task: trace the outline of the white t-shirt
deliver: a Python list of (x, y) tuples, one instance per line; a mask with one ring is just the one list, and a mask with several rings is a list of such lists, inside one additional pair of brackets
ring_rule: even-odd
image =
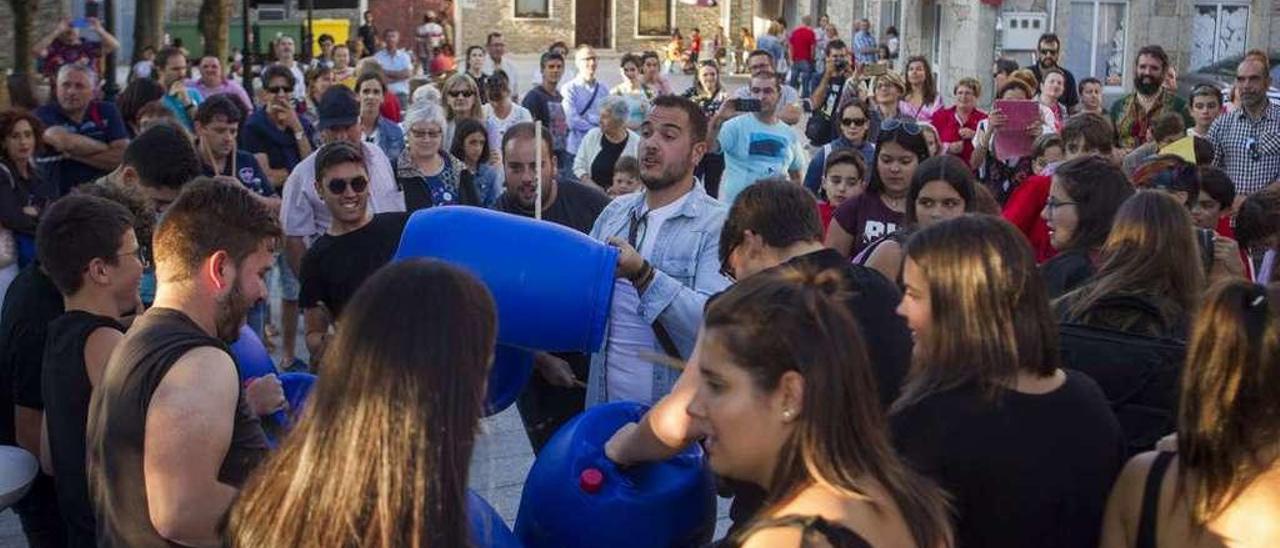
[(510, 127), (522, 122), (533, 122), (532, 114), (521, 105), (513, 103), (511, 110), (505, 119), (498, 118), (494, 112), (492, 104), (486, 104), (481, 107), (484, 116), (488, 142), (491, 149), (501, 154), (502, 138)]
[[(650, 360), (653, 355), (662, 353), (651, 325), (639, 314), (640, 296), (631, 282), (620, 279), (615, 282), (615, 292), (611, 307), (611, 327), (609, 333), (606, 375), (608, 401), (633, 401), (648, 404), (655, 403), (653, 392), (653, 369), (656, 365)], [(687, 192), (683, 197), (668, 205), (649, 211), (645, 217), (643, 230), (639, 230), (637, 236), (638, 251), (647, 260), (651, 260), (662, 225), (679, 211), (689, 196)]]
[[(413, 61), (409, 54), (403, 50), (397, 50), (393, 55), (384, 49), (377, 52), (373, 57), (383, 69), (385, 71), (393, 71), (412, 70), (413, 66)], [(392, 93), (408, 95), (410, 91), (409, 80), (392, 81), (388, 77), (388, 88)]]

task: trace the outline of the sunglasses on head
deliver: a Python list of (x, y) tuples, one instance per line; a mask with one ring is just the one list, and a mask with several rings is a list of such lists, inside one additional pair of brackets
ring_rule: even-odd
[(455, 91), (450, 91), (448, 95), (452, 98), (465, 97), (469, 98), (474, 95), (473, 91), (469, 90), (453, 90)]
[(354, 193), (362, 193), (368, 188), (368, 179), (362, 175), (349, 178), (333, 178), (328, 181), (327, 186), (331, 193), (337, 195), (344, 194), (349, 186)]
[(880, 128), (881, 132), (890, 132), (900, 130), (912, 136), (917, 136), (921, 134), (922, 130), (919, 124), (911, 120), (904, 120), (897, 118), (890, 118), (882, 122)]

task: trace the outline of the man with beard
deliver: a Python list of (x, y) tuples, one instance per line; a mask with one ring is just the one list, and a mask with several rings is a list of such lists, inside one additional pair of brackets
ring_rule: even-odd
[(1237, 66), (1236, 87), (1240, 107), (1217, 118), (1210, 127), (1208, 137), (1215, 149), (1215, 165), (1223, 169), (1235, 185), (1237, 206), (1248, 195), (1259, 191), (1280, 179), (1280, 106), (1270, 102), (1267, 95), (1271, 82), (1265, 59), (1257, 56), (1248, 56)]
[(707, 195), (694, 178), (693, 171), (707, 150), (707, 119), (697, 104), (682, 96), (657, 97), (641, 128), (640, 177), (646, 191), (617, 197), (598, 217), (590, 235), (620, 248), (607, 340), (602, 349), (593, 355), (587, 392), (587, 405), (616, 401), (636, 401), (650, 405), (672, 390), (680, 371), (653, 362), (652, 355), (664, 355), (682, 361), (691, 355), (706, 299), (731, 284), (721, 272), (719, 257), (719, 235), (727, 214), (727, 206)]
[[(543, 198), (542, 219), (586, 234), (610, 199), (596, 186), (583, 184), (571, 179), (571, 172), (558, 170), (553, 158), (551, 135), (544, 129), (541, 133), (541, 144), (537, 142), (534, 122), (523, 122), (513, 126), (503, 135), (502, 148), (506, 189), (494, 206), (496, 210), (528, 217), (534, 217), (537, 185), (541, 180)], [(535, 362), (539, 375), (534, 376), (519, 397), (517, 405), (535, 454), (565, 422), (583, 410), (585, 394), (583, 380), (588, 374), (589, 356), (581, 353), (537, 353)], [(537, 173), (537, 154), (542, 154), (542, 172)]]
[(1116, 101), (1111, 108), (1110, 115), (1118, 135), (1118, 143), (1121, 149), (1127, 152), (1143, 144), (1146, 140), (1153, 120), (1162, 112), (1174, 112), (1183, 117), (1185, 127), (1194, 125), (1184, 99), (1162, 87), (1169, 64), (1169, 57), (1159, 45), (1149, 45), (1141, 48), (1136, 56), (1134, 83), (1135, 91)]
[[(244, 187), (202, 177), (187, 186), (163, 216), (153, 236), (159, 285), (154, 306), (139, 317), (111, 356), (91, 408), (87, 432), (90, 479), (101, 546), (218, 545), (218, 525), (245, 480), (267, 453), (266, 439), (257, 417), (249, 408), (227, 343), (235, 340), (251, 306), (268, 295), (265, 281), (281, 231), (275, 216)], [(287, 405), (280, 392), (274, 410)]]
[(1037, 48), (1036, 62), (1030, 68), (1039, 83), (1044, 81), (1043, 71), (1052, 68), (1056, 68), (1062, 72), (1064, 77), (1064, 92), (1058, 101), (1070, 110), (1074, 110), (1079, 101), (1076, 81), (1074, 75), (1064, 67), (1060, 66), (1058, 62), (1062, 53), (1062, 47), (1059, 37), (1054, 33), (1044, 33), (1039, 38)]

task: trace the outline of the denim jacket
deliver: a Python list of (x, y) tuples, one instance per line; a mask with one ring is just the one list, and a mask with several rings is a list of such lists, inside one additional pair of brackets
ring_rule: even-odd
[[(639, 315), (648, 323), (660, 321), (669, 334), (682, 358), (688, 358), (692, 351), (702, 321), (704, 305), (709, 297), (727, 288), (732, 282), (720, 273), (719, 246), (720, 233), (728, 212), (728, 207), (707, 194), (700, 184), (695, 184), (691, 194), (677, 213), (663, 224), (656, 235), (656, 244), (649, 262), (655, 269), (654, 279), (640, 296)], [(618, 197), (601, 212), (589, 235), (602, 242), (611, 237), (627, 238), (632, 218), (640, 216), (645, 206), (644, 193), (634, 193)], [(606, 365), (609, 351), (610, 325), (606, 330), (604, 347), (592, 355), (586, 398), (587, 406), (608, 402)], [(651, 404), (670, 392), (681, 372), (656, 364), (653, 368), (653, 391), (650, 401), (644, 403)], [(653, 352), (658, 355), (666, 354), (656, 343)]]
[(404, 133), (400, 126), (392, 122), (386, 118), (380, 116), (377, 121), (378, 136), (376, 145), (381, 148), (388, 158), (398, 158), (405, 147), (405, 138)]

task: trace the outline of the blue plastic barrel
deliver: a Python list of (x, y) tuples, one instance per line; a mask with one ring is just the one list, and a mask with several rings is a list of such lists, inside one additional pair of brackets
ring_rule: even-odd
[(314, 385), (316, 378), (314, 374), (302, 372), (288, 372), (278, 374), (286, 400), (289, 406), (289, 411), (292, 416), (297, 417), (305, 403)]
[(502, 518), (490, 504), (472, 490), (468, 489), (467, 494), (468, 517), (473, 544), (478, 548), (520, 548), (523, 546), (506, 525)]
[(407, 223), (395, 259), (426, 257), (441, 259), (469, 270), (485, 283), (495, 299), (498, 315), (498, 343), (539, 350), (593, 352), (601, 347), (614, 284), (617, 250), (576, 231), (556, 224), (470, 206), (445, 206), (416, 211)]
[(604, 443), (624, 424), (639, 420), (647, 408), (639, 403), (619, 402), (590, 408), (563, 426), (540, 452), (527, 477), (515, 526), (515, 534), (528, 548), (575, 547), (647, 548), (652, 547), (692, 547), (705, 545), (714, 534), (716, 509), (713, 479), (705, 466), (701, 447), (695, 444), (668, 461), (621, 469), (608, 460), (603, 451)]
[(486, 416), (491, 416), (501, 412), (515, 402), (532, 375), (534, 364), (533, 352), (524, 349), (498, 344), (495, 350), (494, 362), (490, 370), (486, 387), (485, 412)]
[[(265, 375), (277, 373), (276, 367), (265, 346), (257, 335), (247, 324), (239, 329), (239, 337), (230, 347), (231, 353), (237, 365), (241, 385), (245, 386), (252, 380)], [(280, 429), (286, 429), (290, 423), (286, 411), (279, 411), (271, 415), (276, 427)], [(264, 423), (264, 428), (268, 433), (269, 441), (274, 445), (273, 433), (277, 430)]]

